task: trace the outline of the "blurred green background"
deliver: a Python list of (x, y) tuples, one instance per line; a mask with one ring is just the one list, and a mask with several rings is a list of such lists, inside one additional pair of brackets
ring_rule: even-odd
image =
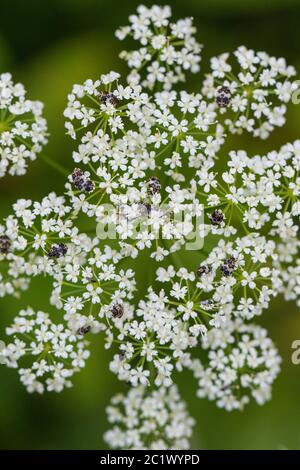
[[(89, 78), (95, 78), (111, 69), (122, 71), (123, 66), (117, 55), (124, 46), (114, 38), (114, 30), (120, 25), (126, 24), (128, 15), (134, 11), (139, 2), (114, 0), (16, 0), (0, 2), (0, 72), (12, 71), (15, 79), (24, 83), (31, 97), (45, 102), (45, 112), (52, 136), (46, 153), (69, 168), (72, 144), (64, 133), (62, 113), (66, 102), (66, 95), (74, 83)], [(92, 356), (85, 369), (75, 377), (73, 388), (60, 394), (28, 395), (19, 382), (17, 372), (0, 366), (0, 449), (105, 449), (102, 434), (107, 428), (105, 409), (112, 395), (122, 390), (122, 386), (108, 369), (110, 353), (104, 350), (101, 337), (92, 339)], [(178, 377), (181, 391), (197, 421), (192, 446), (196, 449), (259, 449), (300, 448), (300, 368), (291, 364), (290, 357), (292, 340), (300, 338), (300, 317), (295, 306), (277, 299), (261, 320), (278, 346), (284, 360), (281, 375), (275, 384), (272, 401), (263, 407), (251, 405), (242, 413), (236, 412), (229, 414), (216, 408), (214, 404), (195, 398), (195, 384), (187, 373)], [(300, 0), (184, 0), (174, 0), (171, 2), (175, 18), (193, 15), (198, 31), (198, 38), (205, 46), (202, 65), (204, 70), (211, 56), (232, 49), (242, 44), (278, 56), (284, 56), (299, 69), (300, 63), (300, 37), (299, 32)], [(40, 198), (51, 190), (60, 191), (65, 181), (41, 161), (35, 161), (25, 177), (0, 179), (0, 216), (10, 213), (10, 204), (19, 197)], [(234, 141), (235, 148), (244, 148), (254, 152), (269, 150), (299, 136), (300, 105), (289, 108), (287, 125), (272, 135), (270, 141), (262, 142), (243, 137)], [(21, 301), (8, 298), (0, 301), (1, 325), (0, 336), (18, 309), (26, 304), (47, 310), (49, 306), (46, 301), (48, 286), (41, 281), (34, 281), (31, 290), (24, 294)], [(188, 86), (200, 88), (199, 78), (192, 78)]]

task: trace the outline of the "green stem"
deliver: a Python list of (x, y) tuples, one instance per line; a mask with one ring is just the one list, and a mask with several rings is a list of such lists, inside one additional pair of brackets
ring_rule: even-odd
[(67, 169), (61, 165), (57, 162), (51, 159), (51, 158), (44, 154), (40, 154), (39, 157), (40, 158), (46, 163), (54, 169), (60, 173), (65, 176), (67, 176), (70, 174), (70, 170)]

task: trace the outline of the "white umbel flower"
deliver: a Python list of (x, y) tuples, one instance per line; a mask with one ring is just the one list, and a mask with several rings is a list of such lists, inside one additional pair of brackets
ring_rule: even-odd
[(35, 312), (31, 307), (20, 311), (19, 315), (15, 318), (13, 324), (5, 330), (8, 336), (13, 336), (13, 341), (5, 345), (1, 352), (3, 362), (9, 367), (18, 368), (21, 382), (23, 383), (29, 393), (35, 392), (42, 393), (46, 390), (49, 391), (61, 392), (64, 388), (72, 385), (70, 379), (75, 373), (85, 366), (85, 363), (90, 354), (87, 348), (88, 342), (82, 339), (81, 335), (75, 335), (62, 324), (56, 324), (51, 321), (48, 314), (40, 311)]
[(132, 389), (128, 392), (127, 396), (120, 394), (113, 397), (111, 404), (107, 409), (108, 421), (113, 424), (112, 428), (104, 434), (104, 439), (111, 448), (141, 449), (160, 450), (172, 449), (180, 450), (189, 448), (189, 438), (191, 437), (194, 424), (194, 420), (189, 415), (186, 408), (186, 404), (181, 400), (176, 385), (168, 389), (163, 388), (151, 390), (140, 387)]
[(22, 83), (13, 83), (11, 74), (7, 73), (0, 74), (0, 177), (2, 177), (7, 173), (14, 175), (22, 175), (26, 173), (28, 162), (34, 160), (38, 154), (47, 143), (47, 125), (46, 120), (42, 117), (43, 105), (40, 101), (32, 101), (26, 98), (26, 91)]
[(202, 346), (207, 352), (207, 361), (201, 367), (196, 359), (193, 365), (194, 374), (198, 381), (198, 388), (197, 395), (201, 398), (206, 397), (210, 400), (216, 401), (217, 406), (228, 411), (243, 409), (245, 405), (249, 403), (251, 397), (260, 405), (271, 399), (272, 385), (280, 371), (281, 359), (272, 341), (267, 335), (267, 331), (259, 326), (252, 324), (248, 325), (239, 320), (227, 322), (222, 329), (212, 329), (207, 335), (202, 338)]
[(244, 130), (265, 140), (276, 127), (281, 127), (285, 124), (286, 104), (291, 100), (293, 92), (298, 89), (297, 83), (290, 80), (296, 73), (294, 67), (287, 65), (285, 59), (273, 57), (264, 52), (256, 52), (241, 45), (233, 54), (238, 66), (231, 60), (230, 54), (226, 53), (211, 59), (211, 66), (212, 72), (206, 76), (202, 91), (208, 99), (213, 99), (220, 111), (226, 118), (226, 122), (229, 132), (241, 134)]

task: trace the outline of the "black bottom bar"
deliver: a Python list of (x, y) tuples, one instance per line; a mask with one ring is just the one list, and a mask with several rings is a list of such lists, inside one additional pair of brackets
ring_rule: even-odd
[(23, 465), (27, 463), (40, 465), (44, 467), (54, 466), (60, 464), (76, 464), (86, 466), (100, 467), (104, 465), (114, 466), (116, 465), (125, 468), (137, 468), (152, 465), (161, 465), (172, 466), (177, 465), (188, 466), (202, 466), (206, 464), (238, 464), (239, 466), (247, 464), (251, 462), (263, 464), (284, 464), (287, 462), (300, 463), (300, 451), (207, 451), (203, 450), (181, 451), (78, 451), (74, 450), (66, 451), (47, 450), (43, 451), (19, 451), (21, 450), (10, 451), (0, 450), (1, 465), (4, 461), (10, 464), (19, 464)]

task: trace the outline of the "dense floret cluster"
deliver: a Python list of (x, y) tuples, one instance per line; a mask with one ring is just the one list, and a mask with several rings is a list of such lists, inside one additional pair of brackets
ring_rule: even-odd
[(32, 101), (26, 98), (26, 91), (24, 87), (21, 83), (14, 83), (10, 73), (4, 73), (0, 75), (0, 178), (4, 176), (7, 172), (12, 175), (23, 175), (27, 169), (28, 161), (34, 160), (43, 147), (47, 142), (47, 124), (42, 115), (43, 109), (43, 104), (38, 101)]
[(139, 386), (131, 389), (126, 396), (120, 394), (113, 397), (111, 406), (107, 408), (108, 421), (113, 424), (113, 428), (105, 433), (104, 438), (108, 445), (115, 448), (138, 449), (189, 449), (189, 444), (188, 438), (192, 435), (192, 429), (195, 421), (188, 415), (185, 403), (181, 401), (176, 385), (168, 389), (162, 388), (152, 391), (144, 387)]

